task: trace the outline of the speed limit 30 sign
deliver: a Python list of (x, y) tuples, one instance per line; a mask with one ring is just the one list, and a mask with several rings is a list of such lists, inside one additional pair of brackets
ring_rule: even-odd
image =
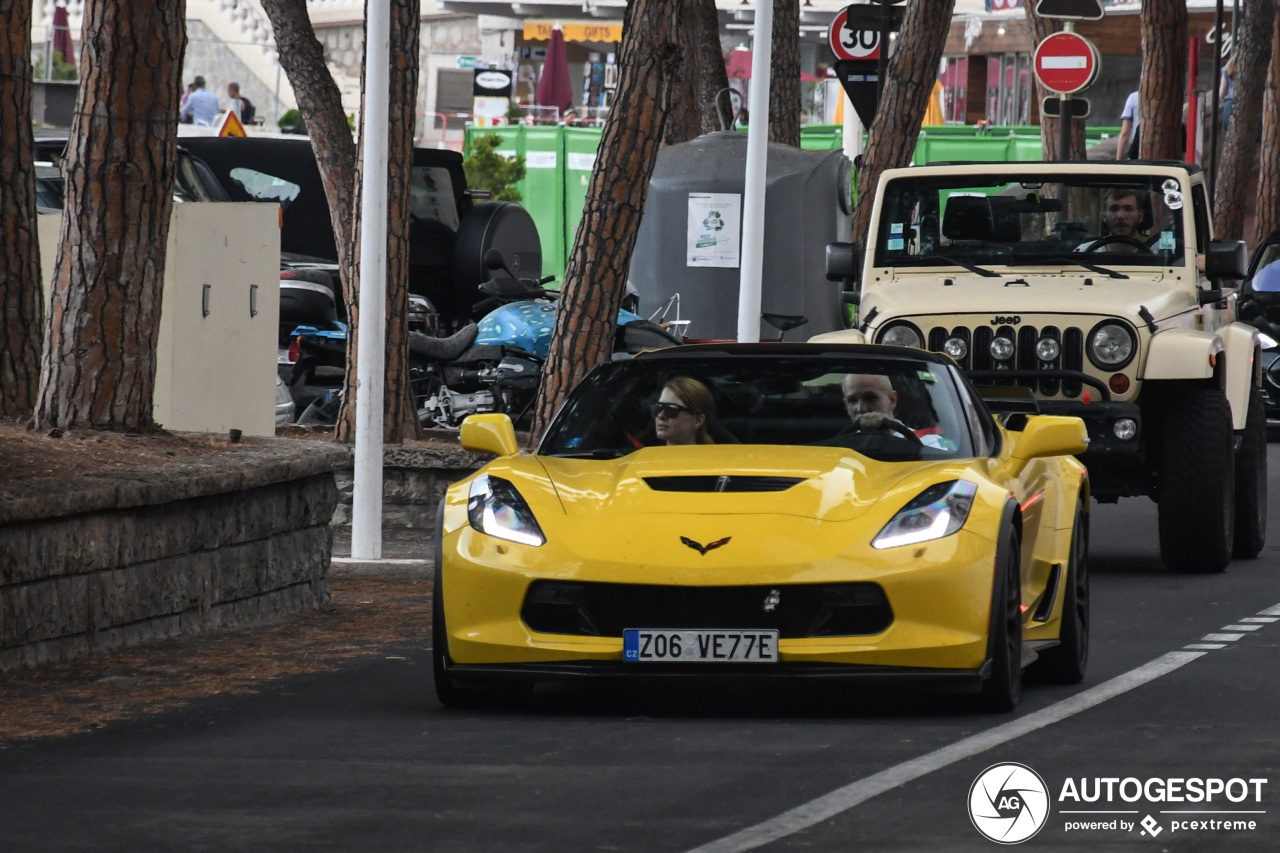
[(832, 51), (838, 60), (877, 60), (880, 54), (880, 34), (875, 30), (856, 30), (850, 28), (848, 8), (842, 10), (834, 17), (829, 34), (829, 43)]

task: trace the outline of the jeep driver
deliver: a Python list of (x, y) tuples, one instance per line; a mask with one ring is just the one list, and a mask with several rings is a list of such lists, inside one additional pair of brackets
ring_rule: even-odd
[(918, 347), (948, 354), (980, 385), (1021, 385), (1034, 393), (1041, 413), (1082, 417), (1092, 441), (1084, 456), (1092, 496), (1107, 503), (1124, 496), (1148, 495), (1158, 502), (1161, 557), (1171, 570), (1220, 572), (1233, 557), (1255, 557), (1263, 548), (1266, 510), (1266, 437), (1256, 330), (1236, 320), (1234, 283), (1245, 275), (1244, 243), (1214, 240), (1204, 181), (1199, 168), (1176, 162), (1126, 161), (1118, 163), (989, 163), (945, 164), (886, 171), (876, 192), (866, 247), (835, 243), (828, 247), (828, 277), (846, 282), (843, 301), (858, 308), (854, 329), (819, 336), (821, 340), (861, 341)]

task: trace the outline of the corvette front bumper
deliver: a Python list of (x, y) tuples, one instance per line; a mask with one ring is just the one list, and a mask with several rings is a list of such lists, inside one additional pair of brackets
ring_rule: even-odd
[[(449, 656), (457, 674), (539, 677), (594, 675), (789, 676), (914, 679), (977, 678), (987, 656), (987, 639), (996, 547), (993, 541), (965, 530), (931, 542), (880, 551), (864, 547), (838, 555), (773, 565), (727, 564), (722, 568), (682, 574), (636, 560), (585, 560), (550, 543), (538, 548), (505, 542), (464, 527), (444, 536), (441, 575)], [(873, 583), (883, 589), (893, 613), (892, 623), (875, 635), (782, 637), (778, 645), (780, 663), (742, 666), (723, 664), (624, 664), (622, 637), (542, 633), (532, 630), (520, 616), (531, 583), (544, 579), (570, 582), (687, 585), (705, 594), (706, 588), (770, 585)], [(743, 540), (759, 519), (740, 519)], [(687, 625), (689, 629), (732, 626)]]

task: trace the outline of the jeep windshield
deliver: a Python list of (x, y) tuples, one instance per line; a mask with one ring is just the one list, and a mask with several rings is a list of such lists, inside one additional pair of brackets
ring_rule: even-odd
[(1074, 265), (1120, 278), (1111, 268), (1121, 266), (1173, 267), (1184, 266), (1183, 198), (1178, 181), (1171, 176), (1077, 174), (1024, 176), (967, 174), (896, 178), (885, 187), (874, 254), (876, 266), (911, 267), (1070, 266)]

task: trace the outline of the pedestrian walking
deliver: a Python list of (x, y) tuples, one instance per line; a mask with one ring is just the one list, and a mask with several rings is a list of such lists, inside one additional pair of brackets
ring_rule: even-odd
[(1131, 159), (1137, 159), (1139, 152), (1140, 121), (1139, 106), (1139, 93), (1135, 90), (1127, 97), (1121, 116), (1121, 129), (1116, 151), (1116, 160)]

